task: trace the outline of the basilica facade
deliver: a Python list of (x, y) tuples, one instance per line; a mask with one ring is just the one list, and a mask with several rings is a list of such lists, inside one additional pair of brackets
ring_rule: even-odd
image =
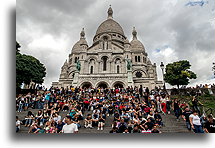
[(60, 77), (58, 82), (53, 82), (52, 85), (54, 87), (76, 87), (76, 86), (84, 88), (85, 87), (111, 87), (109, 88), (117, 87), (140, 86), (147, 87), (151, 89), (157, 86), (162, 86), (162, 82), (157, 80), (156, 63), (152, 64), (148, 56), (144, 46), (138, 39), (136, 30), (134, 27), (132, 32), (133, 38), (131, 41), (128, 40), (124, 33), (123, 29), (118, 22), (113, 19), (113, 11), (111, 7), (108, 10), (108, 16), (106, 20), (100, 24), (93, 39), (93, 43), (90, 47), (87, 42), (85, 37), (85, 33), (84, 28), (80, 34), (80, 40), (74, 45), (70, 54), (68, 60), (66, 60), (61, 69)]

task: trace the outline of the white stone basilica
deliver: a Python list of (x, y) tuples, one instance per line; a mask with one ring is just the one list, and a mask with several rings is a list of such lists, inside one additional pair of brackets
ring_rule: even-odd
[(71, 86), (76, 87), (109, 87), (111, 88), (116, 87), (140, 86), (147, 87), (150, 89), (154, 88), (156, 86), (162, 86), (162, 82), (157, 80), (156, 63), (152, 64), (150, 60), (147, 56), (147, 54), (143, 45), (137, 38), (137, 32), (134, 27), (132, 32), (133, 38), (130, 42), (126, 37), (122, 28), (113, 18), (113, 11), (111, 7), (108, 10), (108, 16), (106, 20), (100, 24), (93, 39), (93, 44), (89, 47), (85, 37), (85, 33), (84, 28), (80, 34), (80, 40), (73, 46), (71, 54), (69, 54), (69, 60), (65, 62), (61, 69), (61, 73), (60, 75), (59, 82), (53, 82), (52, 85), (54, 87), (62, 87), (66, 88)]

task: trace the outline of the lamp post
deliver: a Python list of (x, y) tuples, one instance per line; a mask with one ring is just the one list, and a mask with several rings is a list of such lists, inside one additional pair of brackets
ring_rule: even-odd
[(163, 81), (164, 85), (163, 86), (164, 90), (166, 90), (164, 78), (164, 65), (162, 61), (160, 67), (161, 68), (163, 77)]
[(213, 63), (213, 65), (212, 69), (214, 73), (214, 79), (215, 77), (215, 63)]

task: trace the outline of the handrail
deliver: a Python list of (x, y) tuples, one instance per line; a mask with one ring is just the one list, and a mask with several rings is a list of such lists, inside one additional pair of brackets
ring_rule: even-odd
[(211, 108), (209, 108), (205, 111), (203, 106), (203, 112), (206, 116), (207, 114), (207, 112), (210, 111), (210, 113), (209, 114), (213, 116), (211, 117), (215, 117), (213, 115), (213, 109)]
[(210, 108), (205, 111), (207, 113), (209, 110), (211, 115), (213, 111), (212, 108)]

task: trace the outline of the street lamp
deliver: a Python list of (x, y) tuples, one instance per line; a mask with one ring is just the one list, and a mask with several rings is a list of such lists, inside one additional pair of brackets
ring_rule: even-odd
[(213, 65), (212, 69), (214, 73), (214, 78), (215, 76), (215, 63), (213, 63)]
[(163, 84), (164, 91), (166, 89), (165, 85), (164, 76), (164, 65), (162, 61), (160, 67), (161, 68), (163, 77), (163, 81), (164, 85)]

